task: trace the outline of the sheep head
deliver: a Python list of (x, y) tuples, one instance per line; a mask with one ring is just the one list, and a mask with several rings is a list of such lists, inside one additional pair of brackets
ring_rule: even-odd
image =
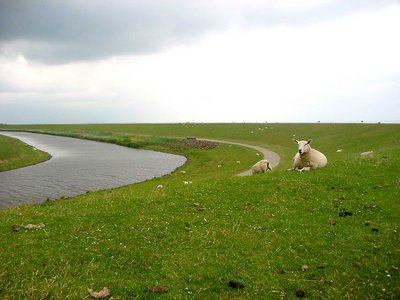
[(310, 151), (311, 148), (310, 145), (312, 141), (313, 140), (303, 141), (298, 141), (294, 139), (294, 142), (297, 143), (298, 147), (298, 152), (301, 156), (302, 155)]

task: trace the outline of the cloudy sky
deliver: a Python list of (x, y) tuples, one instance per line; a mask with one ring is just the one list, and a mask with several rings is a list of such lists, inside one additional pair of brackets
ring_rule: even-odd
[(357, 122), (363, 121), (400, 122), (400, 0), (392, 0), (145, 0), (0, 0), (0, 123), (96, 123), (127, 122), (131, 123), (192, 122)]

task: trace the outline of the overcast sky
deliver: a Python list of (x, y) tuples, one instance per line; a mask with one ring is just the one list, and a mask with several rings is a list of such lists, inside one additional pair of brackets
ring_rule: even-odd
[(0, 0), (0, 123), (100, 123), (127, 122), (131, 123), (192, 122), (380, 122), (400, 122), (400, 1), (396, 0), (193, 0), (34, 0)]

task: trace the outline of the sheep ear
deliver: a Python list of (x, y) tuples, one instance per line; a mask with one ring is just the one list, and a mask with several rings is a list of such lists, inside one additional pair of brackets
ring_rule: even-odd
[(297, 144), (298, 144), (298, 141), (295, 139), (292, 140)]
[(307, 144), (311, 144), (312, 143), (312, 139), (308, 140)]

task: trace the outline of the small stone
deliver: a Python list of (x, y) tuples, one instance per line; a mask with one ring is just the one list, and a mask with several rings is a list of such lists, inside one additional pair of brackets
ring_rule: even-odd
[(17, 232), (23, 229), (24, 229), (24, 227), (19, 225), (13, 225), (11, 228), (12, 231)]
[(90, 288), (88, 289), (87, 290), (91, 297), (95, 298), (96, 299), (103, 299), (109, 297), (111, 294), (111, 292), (109, 288), (108, 287), (104, 287), (103, 290), (102, 290), (98, 292), (94, 291), (91, 289)]
[(45, 227), (46, 225), (42, 223), (38, 223), (40, 224), (28, 224), (24, 226), (18, 225), (13, 225), (11, 228), (11, 230), (17, 232), (23, 229), (27, 230), (40, 229)]
[(308, 271), (309, 267), (307, 265), (303, 265), (301, 268), (301, 269), (303, 272)]
[(40, 229), (45, 227), (45, 224), (41, 223), (39, 224), (28, 224), (25, 226), (23, 227), (27, 230)]
[(236, 289), (241, 289), (245, 287), (243, 283), (236, 281), (229, 281), (229, 286)]

